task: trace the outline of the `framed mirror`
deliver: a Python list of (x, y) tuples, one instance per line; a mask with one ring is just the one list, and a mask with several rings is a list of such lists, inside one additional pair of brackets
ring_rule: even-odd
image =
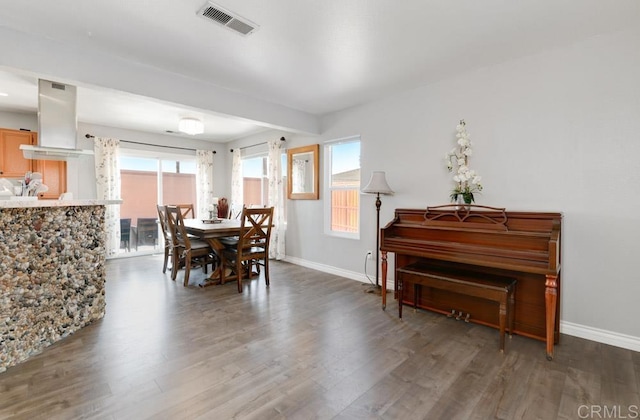
[(288, 199), (300, 199), (315, 200), (319, 199), (319, 144), (289, 149), (287, 152), (287, 165), (288, 195)]

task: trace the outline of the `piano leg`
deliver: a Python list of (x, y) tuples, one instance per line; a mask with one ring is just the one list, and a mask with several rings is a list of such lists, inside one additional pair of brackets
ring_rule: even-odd
[(503, 299), (499, 304), (499, 320), (500, 342), (500, 346), (499, 348), (501, 353), (504, 353), (505, 343), (505, 333), (506, 327), (507, 321), (506, 323), (508, 308), (507, 310), (508, 299)]
[(400, 276), (396, 276), (399, 277), (395, 279), (395, 284), (397, 285), (398, 291), (398, 309), (399, 319), (402, 319), (403, 296), (403, 280)]
[(382, 309), (385, 310), (386, 308), (386, 299), (387, 271), (388, 267), (387, 258), (387, 254), (386, 250), (381, 252), (382, 261), (381, 265), (382, 271), (381, 287), (382, 303)]
[(508, 318), (509, 337), (512, 338), (513, 334), (514, 323), (515, 315), (515, 301), (514, 292), (513, 288), (512, 288), (509, 293), (508, 304), (509, 320)]
[(556, 320), (557, 296), (557, 275), (546, 275), (545, 290), (546, 321), (546, 357), (550, 362), (553, 358), (554, 350), (555, 322)]

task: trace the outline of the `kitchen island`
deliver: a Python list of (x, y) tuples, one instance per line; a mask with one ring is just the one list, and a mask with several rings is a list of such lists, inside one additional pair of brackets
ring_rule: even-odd
[(119, 204), (121, 200), (72, 200), (68, 201), (46, 200), (23, 201), (1, 200), (0, 205), (0, 372), (40, 352), (46, 347), (85, 326), (103, 317), (105, 312), (105, 205)]

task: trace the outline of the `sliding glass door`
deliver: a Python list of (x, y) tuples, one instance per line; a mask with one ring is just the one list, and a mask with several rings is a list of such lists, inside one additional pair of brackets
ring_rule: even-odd
[(193, 204), (195, 209), (196, 203), (196, 164), (195, 159), (187, 160), (171, 160), (163, 159), (161, 162), (162, 173), (161, 180), (161, 192), (159, 204)]
[(163, 240), (157, 218), (157, 204), (177, 204), (196, 203), (195, 166), (195, 157), (185, 156), (170, 159), (150, 152), (130, 151), (121, 148), (120, 156), (121, 191), (123, 202), (120, 209), (121, 219), (121, 233), (120, 256), (163, 252)]

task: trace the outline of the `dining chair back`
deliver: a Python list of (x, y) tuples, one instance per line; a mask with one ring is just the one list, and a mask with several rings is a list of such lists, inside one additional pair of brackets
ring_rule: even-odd
[(176, 264), (173, 260), (173, 256), (175, 255), (173, 241), (169, 228), (168, 224), (166, 211), (166, 207), (162, 205), (157, 205), (158, 218), (163, 236), (164, 242), (164, 261), (163, 268), (162, 272), (165, 273), (167, 268), (170, 257), (172, 261), (172, 266)]
[(215, 262), (215, 255), (214, 251), (207, 242), (200, 240), (190, 238), (186, 231), (183, 214), (180, 208), (176, 206), (166, 206), (166, 218), (172, 240), (174, 256), (171, 276), (172, 280), (176, 279), (178, 269), (184, 267), (185, 271), (183, 285), (187, 287), (189, 279), (191, 267), (201, 266), (204, 272), (207, 273), (207, 264)]
[(231, 211), (230, 214), (230, 219), (239, 220), (242, 214), (242, 210), (240, 210), (235, 212)]
[(183, 218), (195, 218), (194, 205), (192, 204), (176, 204), (175, 206), (179, 208), (182, 214)]
[(242, 284), (242, 279), (245, 275), (249, 278), (253, 272), (253, 266), (263, 266), (266, 286), (270, 286), (269, 273), (269, 265), (268, 254), (274, 207), (266, 208), (243, 208), (241, 216), (241, 221), (240, 234), (235, 248), (225, 248), (222, 253), (223, 257), (223, 261), (221, 273), (223, 284), (225, 280), (225, 268), (229, 268), (236, 274), (238, 285), (238, 292), (242, 293), (243, 289)]
[(131, 218), (124, 218), (120, 220), (120, 234), (121, 248), (126, 248), (130, 252), (130, 246)]
[(156, 218), (137, 218), (136, 225), (136, 251), (139, 246), (151, 245), (155, 248), (157, 246), (158, 236), (158, 222)]

